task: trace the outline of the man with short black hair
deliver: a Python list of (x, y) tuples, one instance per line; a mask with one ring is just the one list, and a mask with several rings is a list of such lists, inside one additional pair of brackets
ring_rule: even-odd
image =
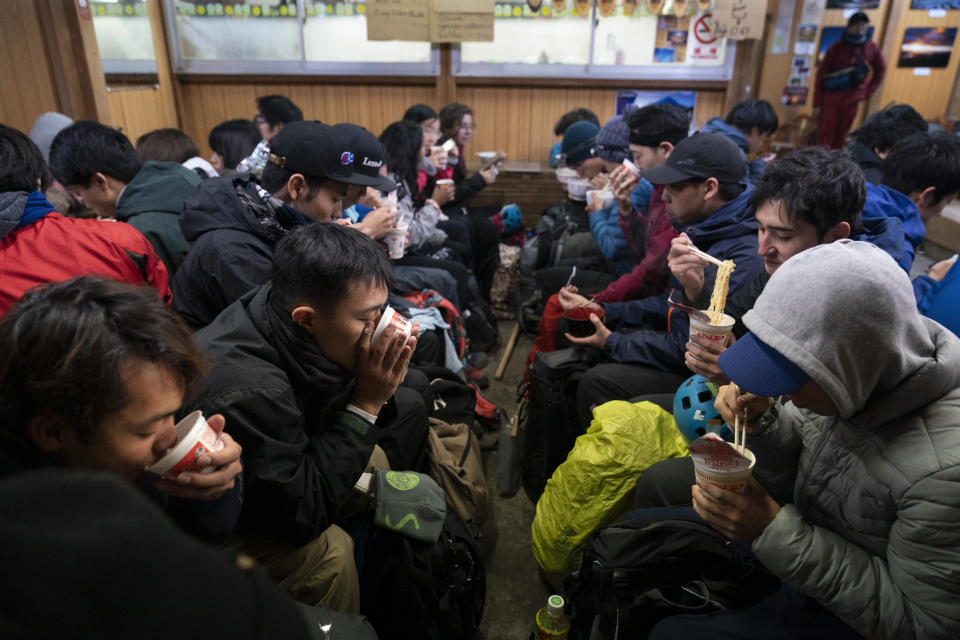
[(743, 101), (734, 106), (724, 119), (717, 117), (710, 119), (701, 131), (723, 134), (740, 148), (748, 162), (747, 180), (750, 185), (757, 185), (766, 167), (766, 159), (759, 157), (750, 160), (748, 155), (755, 155), (762, 151), (767, 139), (775, 132), (779, 124), (778, 117), (768, 101), (752, 99)]
[(299, 121), (286, 125), (273, 141), (273, 147), (260, 184), (249, 174), (237, 174), (208, 180), (186, 201), (181, 219), (182, 233), (194, 243), (174, 284), (174, 306), (193, 328), (200, 328), (212, 321), (218, 313), (251, 289), (269, 281), (275, 243), (291, 229), (318, 221), (332, 221), (338, 218), (350, 184), (363, 185), (378, 181), (371, 176), (355, 172), (354, 141), (345, 130), (315, 122)]
[[(757, 252), (757, 224), (749, 204), (750, 190), (743, 183), (746, 165), (740, 150), (726, 138), (718, 134), (701, 133), (681, 141), (671, 152), (665, 163), (644, 171), (644, 177), (652, 183), (666, 185), (662, 197), (675, 228), (683, 232), (690, 242), (718, 259), (735, 261), (737, 267), (730, 279), (731, 293), (746, 284), (761, 267), (761, 260)], [(610, 331), (594, 313), (589, 316), (597, 332), (586, 338), (565, 337), (574, 344), (601, 350), (615, 362), (592, 367), (581, 379), (577, 399), (580, 427), (589, 424), (593, 406), (614, 399), (628, 399), (643, 394), (672, 392), (688, 374), (683, 361), (689, 326), (687, 315), (672, 312), (667, 300), (670, 291), (682, 289), (681, 283), (672, 275), (666, 292), (633, 301), (602, 304), (606, 321), (624, 328), (642, 328), (641, 332)], [(569, 291), (561, 291), (560, 300), (564, 308), (583, 307), (601, 308), (596, 303)], [(712, 289), (717, 268), (710, 266), (704, 276), (702, 287)]]
[(139, 285), (150, 285), (166, 303), (170, 300), (169, 277), (166, 269), (147, 240), (137, 230), (126, 224), (95, 220), (82, 220), (61, 216), (44, 196), (43, 192), (51, 182), (50, 173), (37, 146), (25, 134), (0, 124), (0, 316), (28, 290), (44, 282), (65, 280), (85, 274), (95, 274)]
[[(897, 142), (883, 161), (882, 170), (882, 181), (880, 185), (868, 184), (863, 219), (897, 217), (903, 222), (905, 237), (903, 254), (898, 264), (909, 273), (918, 248), (925, 238), (926, 224), (941, 214), (945, 206), (960, 194), (960, 138), (947, 134), (917, 133)], [(924, 292), (918, 289), (918, 301)]]
[(416, 342), (417, 329), (409, 341), (389, 330), (375, 341), (371, 339), (392, 281), (391, 265), (381, 247), (361, 233), (341, 225), (323, 223), (302, 226), (284, 235), (274, 253), (272, 281), (240, 298), (197, 335), (197, 342), (213, 361), (206, 388), (193, 405), (207, 413), (222, 412), (245, 451), (245, 502), (236, 545), (264, 563), (271, 575), (296, 597), (309, 604), (323, 603), (335, 610), (357, 612), (359, 597), (350, 536), (337, 525), (347, 526), (344, 507), (351, 499), (354, 485), (370, 463), (379, 468), (418, 469), (424, 461), (428, 413), (420, 394), (400, 386)]
[(851, 140), (845, 147), (845, 152), (856, 161), (863, 171), (866, 181), (875, 185), (880, 184), (882, 180), (882, 161), (897, 142), (915, 133), (927, 133), (928, 123), (914, 108), (907, 104), (894, 104), (870, 115), (862, 125), (850, 134)]
[(258, 111), (253, 121), (257, 126), (261, 136), (261, 140), (250, 155), (242, 160), (236, 167), (237, 171), (243, 173), (250, 172), (259, 176), (266, 166), (272, 140), (289, 123), (303, 120), (302, 112), (290, 99), (282, 95), (259, 96), (256, 100)]
[(122, 132), (93, 121), (79, 121), (57, 133), (50, 147), (50, 164), (56, 179), (102, 217), (115, 218), (134, 227), (148, 239), (172, 278), (183, 261), (190, 246), (180, 229), (179, 216), (186, 199), (202, 181), (199, 175), (175, 162), (141, 162), (130, 142)]

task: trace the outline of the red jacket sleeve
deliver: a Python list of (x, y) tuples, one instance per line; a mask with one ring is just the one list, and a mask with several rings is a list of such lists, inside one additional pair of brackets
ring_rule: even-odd
[(870, 66), (872, 70), (872, 76), (865, 90), (865, 99), (869, 99), (876, 90), (885, 77), (886, 63), (879, 47), (871, 41), (867, 44), (869, 49), (867, 62)]
[(670, 218), (664, 208), (657, 212), (648, 229), (644, 257), (632, 270), (609, 285), (598, 297), (599, 302), (621, 302), (659, 293), (665, 287), (668, 276), (666, 264), (671, 242), (676, 233), (670, 222)]

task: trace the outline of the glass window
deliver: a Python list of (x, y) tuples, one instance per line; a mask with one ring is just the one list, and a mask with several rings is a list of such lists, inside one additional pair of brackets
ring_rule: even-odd
[(279, 2), (267, 0), (243, 0), (235, 2), (204, 2), (200, 0), (173, 0), (180, 60), (267, 61), (301, 60), (300, 30), (296, 2)]
[(533, 11), (525, 0), (506, 0), (495, 3), (494, 12), (494, 41), (460, 44), (460, 59), (465, 66), (474, 63), (545, 65), (549, 64), (588, 65), (590, 54), (590, 27), (589, 10), (583, 16), (575, 9), (573, 0), (552, 3), (543, 1), (538, 11)]
[(305, 2), (304, 36), (306, 60), (311, 61), (372, 63), (383, 62), (429, 63), (431, 59), (431, 44), (426, 42), (386, 41), (367, 41), (366, 6), (362, 0), (354, 2), (341, 2), (335, 3)]
[(155, 74), (157, 71), (151, 26), (147, 8), (146, 0), (99, 0), (91, 3), (91, 11), (95, 33), (103, 67), (104, 73), (148, 73)]

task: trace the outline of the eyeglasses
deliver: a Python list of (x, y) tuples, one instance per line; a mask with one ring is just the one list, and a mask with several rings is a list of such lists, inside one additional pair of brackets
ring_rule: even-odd
[(462, 131), (473, 131), (477, 129), (477, 125), (475, 124), (461, 124), (459, 128)]
[(254, 123), (258, 125), (266, 123), (266, 120), (264, 116), (257, 114), (252, 119)]

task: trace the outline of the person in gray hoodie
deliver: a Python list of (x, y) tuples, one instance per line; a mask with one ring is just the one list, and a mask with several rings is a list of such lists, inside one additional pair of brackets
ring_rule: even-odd
[(960, 340), (940, 325), (918, 314), (908, 277), (885, 252), (867, 243), (841, 240), (799, 253), (778, 269), (744, 320), (751, 333), (735, 343), (719, 359), (720, 366), (738, 387), (724, 386), (716, 402), (723, 418), (732, 424), (736, 413), (747, 420), (747, 445), (758, 461), (747, 494), (739, 495), (712, 487), (692, 487), (693, 508), (705, 521), (729, 538), (750, 543), (755, 556), (785, 584), (779, 593), (749, 609), (705, 616), (679, 616), (660, 621), (650, 638), (708, 637), (697, 632), (709, 628), (711, 638), (768, 638), (775, 627), (778, 638), (840, 637), (947, 639), (960, 637), (960, 438)]

